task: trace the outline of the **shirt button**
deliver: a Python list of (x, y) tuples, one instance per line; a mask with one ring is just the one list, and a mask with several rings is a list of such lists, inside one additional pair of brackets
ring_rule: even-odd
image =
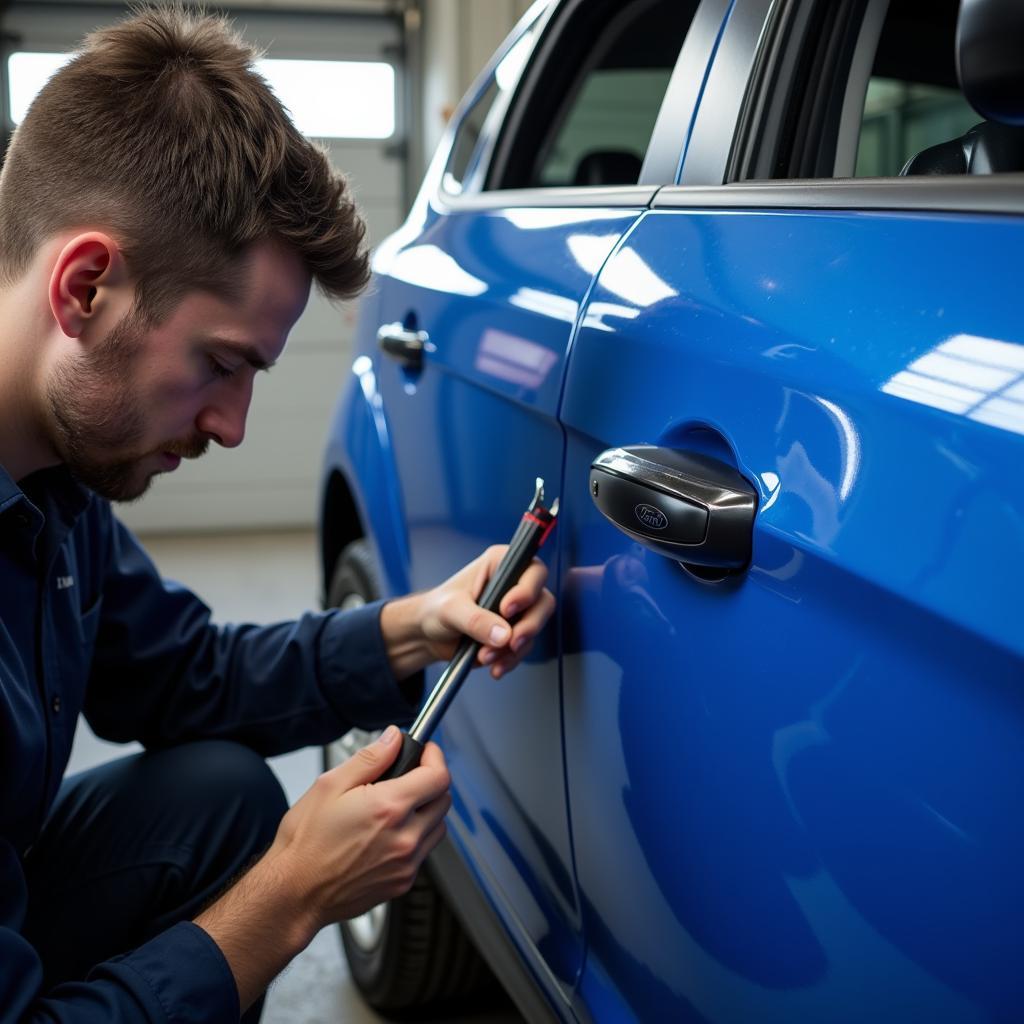
[(61, 700), (60, 696), (54, 696), (51, 703), (52, 709), (54, 713), (59, 713), (61, 709)]

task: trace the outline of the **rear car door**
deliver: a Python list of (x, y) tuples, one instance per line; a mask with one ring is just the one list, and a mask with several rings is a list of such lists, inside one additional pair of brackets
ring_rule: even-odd
[[(676, 187), (663, 189), (607, 260), (588, 299), (571, 356), (560, 414), (567, 436), (561, 524), (564, 716), (569, 803), (587, 951), (579, 998), (611, 1019), (731, 1021), (1016, 1020), (1024, 1000), (1019, 961), (1024, 835), (1019, 780), (1024, 774), (1024, 634), (1018, 590), (1024, 562), (1024, 335), (1018, 303), (1024, 178), (1012, 173), (937, 178), (898, 176), (905, 160), (981, 120), (962, 103), (953, 69), (956, 3), (740, 3), (726, 23)], [(624, 533), (603, 516), (590, 496), (590, 464), (605, 449), (637, 443), (712, 457), (745, 477), (757, 498), (749, 566), (716, 581), (644, 546), (640, 518)]]
[[(541, 476), (553, 500), (561, 476), (565, 442), (556, 415), (570, 340), (594, 274), (662, 185), (675, 180), (683, 139), (727, 4), (709, 2), (695, 21), (696, 2), (588, 0), (533, 9), (471, 93), (433, 163), (409, 221), (375, 253), (373, 293), (361, 314), (378, 325), (379, 350), (356, 361), (366, 387), (378, 394), (397, 471), (404, 538), (380, 556), (391, 593), (435, 585), (492, 544), (508, 541)], [(452, 768), (454, 807), (449, 831), (507, 922), (529, 963), (568, 999), (581, 969), (583, 953), (565, 797), (557, 648), (554, 629), (508, 682), (497, 684), (481, 672), (469, 680), (448, 712), (438, 738)], [(557, 566), (547, 550), (552, 586), (557, 588)], [(659, 116), (666, 140), (657, 147)]]

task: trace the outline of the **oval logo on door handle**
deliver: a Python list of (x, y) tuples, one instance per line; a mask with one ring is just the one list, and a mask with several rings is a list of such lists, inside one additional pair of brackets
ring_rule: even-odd
[(668, 518), (664, 513), (655, 507), (647, 504), (640, 504), (635, 507), (634, 512), (637, 518), (646, 526), (651, 529), (660, 530), (667, 528), (668, 524)]

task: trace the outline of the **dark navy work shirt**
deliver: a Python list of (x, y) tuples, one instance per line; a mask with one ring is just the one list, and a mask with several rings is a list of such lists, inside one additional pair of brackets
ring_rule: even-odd
[(75, 483), (63, 467), (39, 471), (16, 485), (0, 466), (0, 1021), (226, 1021), (239, 1018), (238, 994), (228, 964), (210, 937), (193, 923), (180, 923), (128, 954), (98, 965), (87, 981), (42, 992), (42, 969), (35, 951), (20, 934), (27, 902), (22, 860), (40, 830), (60, 784), (80, 711), (98, 736), (115, 741), (137, 740), (152, 748), (200, 738), (231, 738), (267, 756), (333, 740), (354, 725), (369, 729), (411, 717), (411, 710), (391, 674), (379, 627), (380, 602), (349, 612), (308, 613), (296, 621), (267, 626), (213, 626), (208, 608), (185, 588), (163, 580), (132, 534), (114, 517), (108, 504)]

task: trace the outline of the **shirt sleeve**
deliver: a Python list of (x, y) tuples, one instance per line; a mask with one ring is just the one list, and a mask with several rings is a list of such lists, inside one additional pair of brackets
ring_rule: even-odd
[(25, 888), (19, 860), (9, 842), (0, 839), (0, 980), (0, 1024), (136, 1024), (238, 1020), (240, 1011), (237, 988), (227, 962), (213, 940), (199, 927), (187, 921), (172, 927), (130, 953), (94, 967), (85, 981), (62, 984), (44, 992), (42, 967), (36, 952), (19, 931), (25, 908)]
[(110, 525), (103, 567), (102, 602), (83, 712), (97, 735), (115, 741), (138, 740), (151, 748), (205, 737), (236, 740), (267, 756), (333, 740), (353, 726), (368, 729), (409, 722), (415, 713), (414, 701), (422, 687), (422, 675), (399, 685), (391, 671), (380, 629), (380, 601), (349, 611), (309, 612), (292, 621), (266, 626), (212, 624), (210, 609), (186, 588), (163, 579), (130, 531), (106, 510)]

